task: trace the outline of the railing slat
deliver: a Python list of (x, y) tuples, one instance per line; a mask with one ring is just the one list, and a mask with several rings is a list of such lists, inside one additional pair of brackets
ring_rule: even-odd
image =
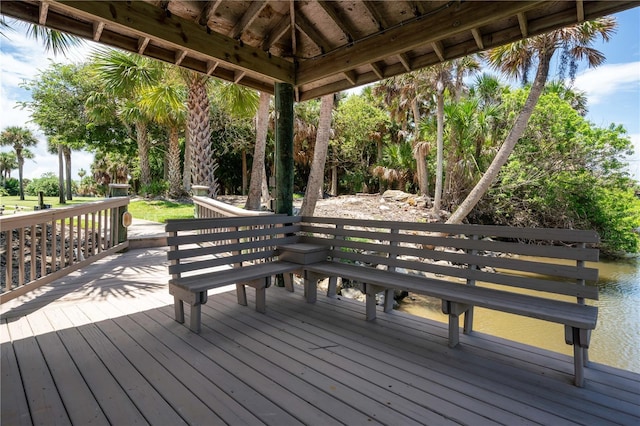
[(4, 302), (26, 293), (32, 289), (61, 277), (83, 265), (91, 263), (109, 253), (125, 248), (128, 243), (116, 244), (117, 236), (112, 235), (118, 228), (109, 222), (116, 217), (111, 211), (128, 204), (129, 197), (116, 197), (78, 206), (17, 214), (0, 218), (4, 246), (1, 250), (5, 259), (6, 269), (0, 273), (4, 284), (0, 294), (0, 299)]

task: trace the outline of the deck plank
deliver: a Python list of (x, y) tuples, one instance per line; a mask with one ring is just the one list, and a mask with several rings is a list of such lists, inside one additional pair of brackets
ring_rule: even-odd
[[(277, 287), (268, 288), (266, 315), (237, 304), (234, 292), (213, 291), (203, 310), (203, 331), (199, 336), (173, 320), (172, 298), (167, 291), (166, 255), (163, 249), (144, 249), (106, 258), (74, 273), (36, 297), (24, 296), (1, 306), (0, 327), (2, 345), (2, 424), (55, 423), (57, 414), (59, 424), (81, 423), (80, 418), (91, 420), (97, 406), (110, 424), (351, 424), (533, 424), (640, 424), (640, 375), (597, 364), (586, 369), (586, 387), (581, 389), (571, 385), (572, 363), (569, 356), (478, 333), (461, 336), (461, 348), (447, 348), (447, 325), (400, 312), (382, 313), (372, 322), (365, 321), (364, 303), (320, 297), (314, 305), (306, 303), (298, 286), (294, 294)], [(86, 393), (72, 402), (68, 395), (80, 392)]]

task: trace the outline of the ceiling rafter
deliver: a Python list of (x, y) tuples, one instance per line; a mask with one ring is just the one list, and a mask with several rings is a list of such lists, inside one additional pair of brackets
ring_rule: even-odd
[(291, 32), (291, 55), (296, 56), (297, 54), (297, 44), (296, 29), (296, 25), (295, 0), (290, 0), (289, 7), (290, 24)]
[(214, 1), (205, 1), (201, 10), (197, 18), (199, 25), (206, 26), (208, 25), (209, 17), (213, 15), (222, 2), (222, 0), (216, 0)]
[(352, 70), (347, 70), (349, 71), (344, 71), (343, 74), (350, 83), (350, 84), (355, 85), (357, 84), (357, 74), (356, 72)]
[(181, 50), (183, 51), (178, 50), (175, 54), (175, 65), (179, 66), (185, 58), (186, 57), (188, 53), (186, 50)]
[(582, 0), (576, 0), (576, 6), (577, 18), (578, 22), (584, 22), (585, 18), (584, 8), (584, 4)]
[(384, 72), (380, 65), (378, 63), (374, 62), (370, 64), (370, 65), (374, 73), (380, 79), (384, 79)]
[(310, 22), (301, 14), (295, 14), (295, 26), (301, 31), (307, 35), (311, 40), (323, 53), (331, 50), (331, 46), (321, 33), (317, 30), (314, 25)]
[(236, 71), (234, 75), (234, 80), (233, 80), (235, 84), (239, 84), (241, 80), (245, 77), (246, 73), (245, 71)]
[(49, 7), (49, 3), (45, 1), (44, 1), (40, 3), (39, 10), (39, 16), (38, 21), (39, 25), (45, 25), (46, 23), (48, 12)]
[(105, 23), (101, 21), (97, 22), (94, 22), (93, 27), (93, 38), (92, 36), (93, 41), (99, 41), (105, 26)]
[(423, 8), (423, 6), (422, 1), (417, 1), (407, 0), (406, 2), (410, 7), (414, 16), (420, 16), (426, 13)]
[(140, 37), (156, 38), (163, 41), (164, 45), (170, 46), (174, 49), (191, 51), (218, 59), (236, 68), (257, 73), (277, 81), (295, 82), (294, 64), (282, 58), (270, 55), (259, 49), (247, 45), (216, 32), (207, 32), (194, 21), (189, 21), (174, 14), (168, 15), (162, 10), (146, 2), (111, 2), (93, 1), (81, 2), (69, 0), (59, 0), (51, 5), (80, 17), (103, 20), (115, 28), (120, 28), (129, 33), (134, 32)]
[(411, 63), (408, 57), (405, 53), (400, 53), (398, 56), (399, 59), (401, 63), (407, 72), (409, 72), (412, 70), (411, 65)]
[(215, 71), (219, 64), (219, 62), (213, 61), (207, 61), (207, 65), (206, 74), (210, 76)]
[(379, 31), (382, 31), (390, 26), (385, 16), (379, 10), (376, 5), (374, 1), (366, 0), (362, 2), (373, 19), (376, 23)]
[(439, 40), (432, 43), (431, 44), (432, 48), (433, 46), (434, 51), (440, 60), (444, 62), (445, 60), (445, 53), (443, 43)]
[(138, 54), (142, 55), (146, 49), (150, 41), (150, 38), (146, 37), (140, 37), (138, 40), (137, 48)]
[(481, 34), (479, 29), (477, 28), (472, 28), (471, 31), (477, 46), (480, 50), (484, 50), (484, 43), (482, 38), (482, 34)]
[(298, 69), (298, 84), (304, 84), (318, 80), (331, 73), (336, 73), (382, 59), (391, 55), (397, 55), (399, 50), (405, 51), (429, 44), (440, 39), (451, 32), (450, 27), (450, 21), (457, 22), (456, 29), (458, 33), (470, 30), (479, 26), (485, 25), (500, 17), (508, 17), (535, 7), (538, 2), (513, 2), (505, 4), (500, 2), (487, 4), (483, 2), (462, 3), (452, 11), (433, 15), (391, 28), (374, 36), (365, 39), (353, 46), (338, 48), (316, 59), (303, 62)]
[(249, 7), (243, 15), (241, 19), (236, 23), (229, 36), (234, 39), (239, 39), (241, 35), (251, 24), (257, 17), (267, 4), (265, 0), (252, 0)]
[(341, 17), (333, 6), (334, 2), (323, 1), (319, 0), (318, 3), (322, 8), (329, 16), (332, 20), (340, 29), (349, 43), (353, 41), (357, 32), (349, 22), (345, 18)]
[(521, 33), (524, 38), (528, 37), (529, 31), (528, 26), (528, 22), (526, 16), (524, 12), (521, 12), (517, 14), (518, 21)]
[(272, 29), (264, 39), (261, 45), (261, 49), (264, 51), (267, 51), (290, 30), (291, 26), (291, 19), (289, 15), (285, 15), (276, 26)]

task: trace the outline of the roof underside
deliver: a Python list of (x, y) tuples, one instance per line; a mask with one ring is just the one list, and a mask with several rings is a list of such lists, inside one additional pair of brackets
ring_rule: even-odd
[(301, 101), (376, 81), (569, 25), (625, 10), (640, 5), (637, 1), (364, 1), (277, 0), (151, 1), (18, 1), (2, 0), (2, 14), (90, 39), (104, 44), (176, 64), (195, 71), (272, 93), (275, 81), (294, 84), (297, 100)]

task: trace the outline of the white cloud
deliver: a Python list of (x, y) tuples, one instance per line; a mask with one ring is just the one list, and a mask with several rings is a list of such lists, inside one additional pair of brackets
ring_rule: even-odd
[[(30, 92), (19, 87), (22, 82), (34, 79), (39, 73), (47, 68), (51, 62), (64, 63), (78, 63), (84, 61), (89, 55), (91, 50), (97, 45), (88, 41), (82, 46), (74, 48), (66, 57), (61, 55), (57, 56), (50, 52), (46, 52), (41, 43), (25, 35), (23, 25), (10, 20), (9, 24), (15, 31), (5, 31), (6, 37), (0, 37), (0, 129), (11, 126), (29, 127), (40, 142), (32, 151), (35, 155), (34, 159), (25, 161), (24, 177), (29, 178), (36, 178), (47, 172), (58, 172), (57, 156), (47, 152), (46, 145), (46, 139), (36, 124), (31, 123), (30, 111), (19, 108), (18, 102), (30, 100)], [(77, 172), (81, 167), (88, 171), (93, 158), (92, 154), (80, 151), (72, 154), (72, 179), (78, 179)], [(4, 152), (9, 149), (3, 148)]]
[(608, 96), (618, 93), (636, 91), (640, 90), (640, 61), (635, 62), (614, 64), (607, 64), (594, 69), (590, 69), (577, 76), (575, 82), (574, 86), (578, 89), (586, 92), (590, 104), (596, 104), (603, 101)]

